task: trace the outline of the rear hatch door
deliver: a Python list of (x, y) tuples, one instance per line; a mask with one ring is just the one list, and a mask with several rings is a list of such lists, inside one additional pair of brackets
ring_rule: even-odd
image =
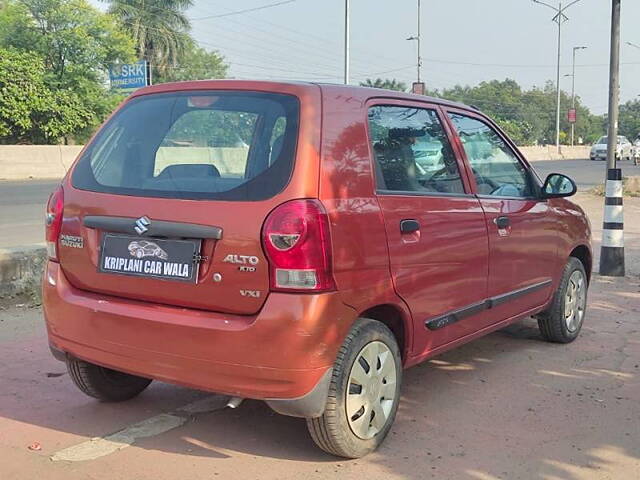
[(148, 95), (131, 100), (106, 124), (81, 156), (65, 186), (65, 208), (59, 251), (60, 265), (72, 285), (81, 289), (144, 301), (239, 314), (252, 314), (260, 309), (269, 290), (269, 270), (261, 245), (261, 230), (264, 219), (274, 206), (273, 199), (288, 183), (294, 163), (299, 117), (299, 101), (291, 95), (241, 91), (199, 91)]

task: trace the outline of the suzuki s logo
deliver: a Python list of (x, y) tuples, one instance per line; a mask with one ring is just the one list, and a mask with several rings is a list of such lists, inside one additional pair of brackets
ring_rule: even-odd
[(140, 235), (141, 235), (145, 233), (150, 229), (148, 228), (151, 223), (148, 217), (144, 216), (136, 220), (135, 223), (134, 230)]

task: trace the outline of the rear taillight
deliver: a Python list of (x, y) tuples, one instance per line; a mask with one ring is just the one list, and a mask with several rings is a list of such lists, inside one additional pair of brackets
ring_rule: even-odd
[(290, 201), (279, 206), (271, 212), (264, 223), (262, 235), (263, 244), (270, 263), (271, 290), (279, 291), (320, 291), (335, 290), (335, 284), (332, 272), (331, 249), (332, 251), (328, 217), (321, 204), (316, 200), (305, 199)]
[(58, 186), (52, 193), (49, 198), (46, 209), (45, 224), (45, 233), (48, 256), (50, 260), (58, 261), (58, 255), (57, 257), (58, 250), (57, 245), (61, 230), (64, 205), (64, 196), (62, 186)]

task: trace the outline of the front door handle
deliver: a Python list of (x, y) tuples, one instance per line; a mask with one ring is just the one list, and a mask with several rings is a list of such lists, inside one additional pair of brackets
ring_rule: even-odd
[(494, 223), (496, 224), (499, 229), (503, 229), (507, 228), (510, 224), (510, 222), (509, 217), (505, 216), (500, 216), (494, 219)]
[(407, 234), (415, 232), (419, 230), (420, 228), (420, 224), (417, 220), (413, 219), (403, 219), (400, 223), (400, 230), (402, 234)]

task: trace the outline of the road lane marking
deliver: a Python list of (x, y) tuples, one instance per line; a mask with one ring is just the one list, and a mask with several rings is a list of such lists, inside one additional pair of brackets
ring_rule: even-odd
[(228, 397), (215, 395), (206, 397), (183, 406), (171, 412), (160, 414), (129, 426), (115, 433), (102, 437), (97, 437), (81, 443), (61, 450), (53, 454), (50, 458), (55, 462), (59, 461), (78, 462), (92, 460), (109, 455), (134, 444), (136, 440), (156, 436), (184, 425), (193, 415), (212, 412), (225, 407)]

